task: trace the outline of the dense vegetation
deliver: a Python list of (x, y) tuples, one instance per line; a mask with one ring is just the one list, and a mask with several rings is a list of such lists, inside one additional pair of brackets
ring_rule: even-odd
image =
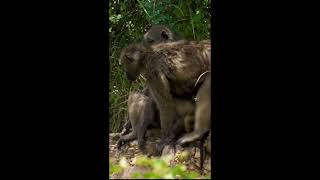
[(163, 0), (159, 1), (155, 0), (116, 0), (112, 1), (109, 1), (109, 41), (110, 70), (109, 89), (109, 123), (110, 131), (115, 132), (119, 131), (123, 123), (127, 110), (126, 102), (129, 92), (143, 88), (145, 79), (141, 76), (132, 86), (129, 86), (128, 82), (124, 75), (123, 69), (118, 62), (119, 55), (122, 48), (133, 42), (141, 41), (144, 33), (153, 25), (161, 24), (166, 25), (171, 29), (179, 34), (182, 38), (193, 40), (201, 40), (210, 38), (210, 19), (211, 17), (208, 6), (208, 0)]

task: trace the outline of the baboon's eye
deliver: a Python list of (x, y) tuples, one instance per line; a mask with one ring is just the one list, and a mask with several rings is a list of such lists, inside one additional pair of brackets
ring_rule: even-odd
[(164, 31), (162, 31), (161, 34), (162, 38), (166, 40), (168, 40), (169, 39), (168, 34)]

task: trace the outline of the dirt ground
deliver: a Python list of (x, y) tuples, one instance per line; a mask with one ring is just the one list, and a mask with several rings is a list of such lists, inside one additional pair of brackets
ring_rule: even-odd
[[(109, 135), (109, 156), (111, 163), (119, 163), (121, 157), (125, 157), (128, 161), (131, 166), (121, 174), (115, 174), (111, 175), (111, 179), (127, 178), (131, 177), (131, 174), (136, 171), (143, 171), (140, 167), (135, 166), (134, 162), (136, 157), (143, 154), (138, 148), (137, 144), (137, 140), (132, 141), (122, 146), (121, 150), (117, 150), (117, 142), (120, 137), (120, 133), (113, 133)], [(195, 147), (187, 147), (183, 148), (180, 146), (176, 146), (176, 154), (170, 146), (166, 146), (163, 151), (161, 156), (171, 154), (174, 156), (174, 160), (171, 164), (172, 167), (177, 163), (186, 165), (187, 169), (196, 171), (201, 172), (199, 171), (200, 157), (200, 152), (199, 148)], [(155, 148), (156, 144), (160, 142), (160, 129), (149, 129), (146, 134), (146, 151), (144, 155), (149, 155), (151, 158)], [(204, 167), (203, 176), (211, 175), (211, 158), (210, 153), (206, 152)], [(177, 156), (183, 152), (187, 152), (188, 156), (182, 161), (178, 160)], [(207, 145), (207, 141), (205, 145)]]

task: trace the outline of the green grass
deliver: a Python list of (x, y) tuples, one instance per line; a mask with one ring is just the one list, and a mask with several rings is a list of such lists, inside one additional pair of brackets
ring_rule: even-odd
[[(145, 172), (136, 172), (131, 175), (132, 178), (147, 179), (177, 179), (175, 178), (184, 179), (192, 179), (199, 178), (200, 174), (196, 171), (187, 170), (186, 166), (182, 164), (177, 164), (173, 167), (170, 166), (170, 161), (173, 160), (173, 156), (167, 155), (169, 156), (165, 156), (158, 158), (148, 158), (144, 156), (137, 157), (137, 159), (135, 165), (139, 167), (143, 167), (148, 170)], [(114, 173), (122, 173), (124, 169), (129, 168), (129, 164), (125, 158), (121, 158), (119, 164), (111, 163), (109, 161), (109, 168), (110, 176)], [(202, 179), (210, 179), (212, 175), (208, 174), (203, 177), (200, 178)]]

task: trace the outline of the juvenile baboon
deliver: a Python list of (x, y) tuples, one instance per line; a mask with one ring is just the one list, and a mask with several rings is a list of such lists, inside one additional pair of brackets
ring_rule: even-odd
[[(152, 98), (151, 98), (147, 96), (142, 93), (138, 93), (137, 92), (133, 93), (130, 93), (128, 100), (128, 118), (132, 128), (132, 132), (131, 133), (127, 135), (121, 136), (118, 142), (118, 149), (120, 149), (123, 144), (128, 141), (134, 140), (134, 139), (138, 138), (138, 145), (140, 149), (143, 149), (144, 140), (143, 138), (148, 126), (150, 125), (156, 127), (160, 126), (159, 125), (159, 120), (156, 119), (157, 115), (156, 109), (157, 111), (156, 105)], [(130, 127), (127, 124), (126, 128)]]
[(168, 27), (161, 25), (154, 25), (156, 26), (152, 26), (144, 35), (143, 41), (142, 42), (144, 46), (148, 47), (150, 46), (158, 43), (169, 42), (180, 40), (179, 36), (168, 28)]
[(180, 95), (189, 94), (194, 92), (194, 85), (200, 74), (208, 70), (210, 66), (211, 46), (211, 40), (199, 41), (201, 42), (189, 41), (180, 41), (156, 44), (147, 48), (140, 44), (132, 44), (122, 50), (120, 58), (120, 63), (123, 64), (128, 80), (133, 81), (137, 78), (140, 73), (144, 73), (147, 80), (146, 83), (159, 109), (161, 128), (163, 143), (169, 143), (173, 138), (172, 127), (175, 116), (175, 111), (173, 98), (172, 94)]

